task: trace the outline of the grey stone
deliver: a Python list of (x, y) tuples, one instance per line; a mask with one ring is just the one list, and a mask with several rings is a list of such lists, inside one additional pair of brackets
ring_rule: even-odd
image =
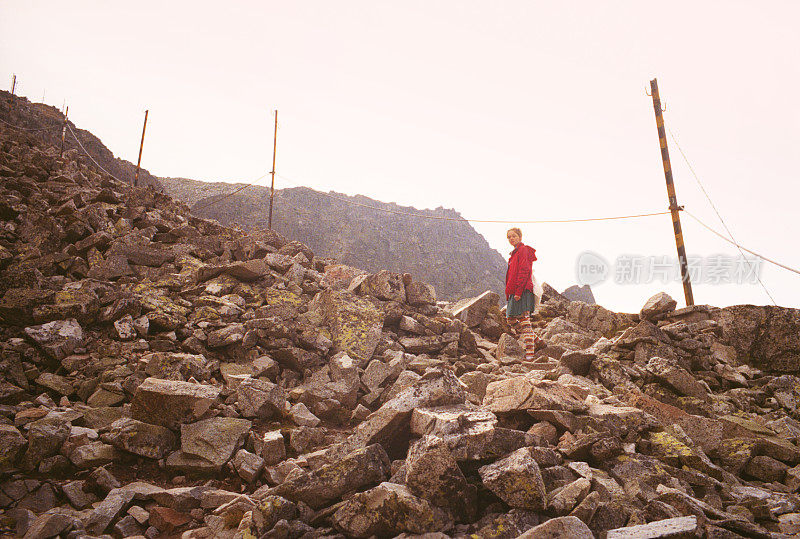
[(213, 465), (221, 467), (231, 458), (243, 442), (244, 437), (250, 429), (252, 424), (249, 420), (224, 417), (215, 417), (190, 424), (186, 424), (181, 427), (181, 451), (187, 455), (207, 461)]
[(73, 353), (74, 349), (84, 346), (84, 338), (83, 331), (79, 323), (74, 319), (56, 320), (42, 325), (29, 327), (25, 328), (25, 333), (51, 357), (58, 361)]
[(653, 539), (684, 538), (695, 537), (695, 534), (698, 530), (698, 521), (695, 515), (687, 516), (662, 520), (646, 524), (609, 530), (607, 534), (607, 539)]
[(521, 539), (559, 539), (563, 538), (578, 539), (594, 539), (595, 536), (587, 525), (577, 518), (572, 516), (565, 516), (551, 519), (527, 531), (518, 537)]
[(437, 508), (424, 499), (414, 496), (405, 486), (391, 483), (382, 483), (375, 488), (356, 494), (337, 509), (332, 518), (335, 526), (349, 536), (356, 537), (368, 537), (381, 534), (395, 535), (405, 532), (416, 534), (422, 534), (441, 531), (449, 528), (453, 524), (444, 511)]
[(659, 292), (647, 300), (647, 301), (640, 311), (640, 318), (648, 320), (652, 320), (657, 318), (661, 315), (674, 311), (677, 305), (677, 301), (672, 298), (667, 294), (663, 292)]
[(527, 448), (522, 448), (512, 453), (508, 456), (492, 464), (481, 467), (479, 471), (483, 484), (511, 507), (539, 511), (545, 509), (545, 489), (540, 470), (538, 465)]
[(151, 459), (162, 459), (176, 446), (176, 437), (170, 430), (162, 426), (146, 423), (130, 418), (122, 418), (114, 422), (109, 428), (109, 431), (101, 436), (104, 441), (117, 448)]
[(131, 414), (134, 419), (165, 426), (171, 429), (178, 429), (180, 424), (196, 420), (208, 410), (220, 394), (220, 389), (213, 386), (173, 380), (164, 380), (156, 378), (146, 378), (142, 384), (138, 386), (134, 394), (131, 407)]

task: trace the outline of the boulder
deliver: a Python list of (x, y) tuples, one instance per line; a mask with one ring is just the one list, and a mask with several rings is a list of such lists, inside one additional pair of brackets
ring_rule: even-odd
[(427, 500), (439, 507), (445, 508), (459, 521), (474, 521), (477, 505), (477, 492), (474, 485), (468, 483), (455, 459), (441, 439), (434, 436), (427, 436), (414, 444), (409, 450), (406, 460), (405, 483), (411, 493)]
[(252, 424), (249, 420), (225, 417), (216, 417), (181, 426), (181, 450), (184, 455), (206, 461), (215, 468), (220, 468), (231, 459), (242, 444), (245, 436), (250, 430)]
[(407, 303), (414, 306), (435, 305), (437, 300), (435, 289), (432, 285), (419, 281), (412, 281), (405, 286), (406, 298)]
[(154, 424), (162, 425), (175, 430), (183, 423), (194, 421), (203, 415), (217, 399), (220, 393), (220, 389), (214, 386), (171, 380), (164, 380), (150, 377), (137, 387), (132, 400), (131, 415), (134, 419)]
[(427, 501), (412, 494), (406, 486), (392, 483), (382, 483), (375, 488), (356, 494), (347, 500), (333, 515), (332, 519), (335, 526), (349, 536), (363, 538), (378, 535), (397, 535), (402, 533), (421, 534), (443, 531), (451, 526), (452, 522), (444, 511), (434, 506)]
[(652, 321), (661, 318), (662, 316), (675, 310), (678, 302), (664, 292), (659, 292), (647, 300), (640, 312), (640, 318), (644, 320), (648, 320)]
[(237, 403), (243, 417), (250, 418), (267, 418), (288, 412), (288, 398), (285, 391), (278, 385), (259, 378), (244, 377), (236, 387)]
[(402, 278), (399, 274), (388, 272), (390, 271), (382, 270), (374, 274), (369, 274), (361, 283), (360, 289), (362, 293), (376, 297), (382, 300), (389, 301), (406, 302), (406, 293)]
[(484, 406), (494, 413), (540, 409), (559, 410), (574, 412), (581, 412), (587, 409), (580, 392), (573, 387), (548, 380), (540, 380), (527, 376), (518, 376), (506, 379), (494, 381), (488, 384), (483, 402)]
[(390, 469), (390, 463), (385, 451), (380, 445), (374, 444), (358, 450), (331, 464), (322, 467), (317, 470), (305, 472), (287, 479), (277, 486), (269, 490), (267, 494), (280, 496), (296, 502), (303, 502), (316, 510), (324, 507), (348, 492), (357, 491), (385, 480)]
[(716, 310), (711, 313), (712, 319), (717, 322), (722, 332), (722, 338), (725, 343), (734, 347), (740, 361), (748, 362), (757, 367), (773, 372), (795, 374), (800, 374), (800, 310), (781, 307), (769, 306), (737, 305)]
[(0, 424), (0, 472), (4, 471), (12, 467), (18, 456), (26, 443), (25, 437), (12, 425), (4, 424)]
[(606, 536), (609, 539), (633, 539), (690, 538), (695, 537), (699, 529), (697, 515), (688, 516), (666, 519), (639, 525), (609, 530)]
[(468, 327), (473, 328), (480, 325), (480, 324), (486, 316), (491, 306), (497, 306), (499, 302), (499, 297), (497, 293), (491, 291), (487, 291), (476, 297), (460, 301), (450, 308), (448, 310), (453, 316), (461, 320)]
[(122, 418), (111, 424), (108, 431), (101, 436), (105, 442), (117, 448), (151, 459), (161, 459), (166, 457), (175, 446), (177, 441), (175, 435), (168, 429), (162, 426), (147, 423), (129, 418)]
[(492, 464), (481, 467), (479, 471), (483, 484), (511, 507), (536, 511), (542, 511), (545, 507), (545, 488), (539, 467), (532, 455), (529, 448), (522, 448), (515, 451), (508, 456)]
[(334, 353), (344, 352), (356, 361), (360, 367), (364, 367), (372, 357), (380, 339), (383, 326), (383, 314), (364, 298), (359, 298), (346, 291), (324, 290), (320, 293), (318, 304), (325, 321), (330, 328)]
[(25, 327), (25, 334), (32, 340), (47, 354), (55, 360), (59, 361), (71, 354), (78, 348), (83, 346), (84, 342), (84, 338), (83, 331), (79, 323), (74, 319), (57, 320), (38, 326)]
[(530, 529), (517, 537), (520, 539), (558, 539), (564, 538), (577, 539), (594, 539), (594, 535), (590, 529), (584, 522), (573, 516), (566, 516), (551, 519), (541, 524)]

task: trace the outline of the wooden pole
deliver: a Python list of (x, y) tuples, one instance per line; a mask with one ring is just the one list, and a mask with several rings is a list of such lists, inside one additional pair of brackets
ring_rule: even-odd
[(142, 153), (147, 121), (149, 110), (146, 110), (145, 115), (139, 152), (136, 170), (135, 174), (134, 183), (133, 182), (134, 187), (138, 186), (138, 180), (139, 176)]
[(276, 150), (277, 132), (278, 112), (276, 108), (275, 113), (274, 133), (273, 144), (273, 156), (271, 176), (271, 185), (270, 198), (269, 211), (268, 226), (271, 231), (272, 228), (273, 207), (274, 191), (275, 165), (276, 161)]
[(64, 146), (65, 140), (65, 136), (68, 118), (68, 106), (66, 106), (66, 110), (64, 115), (64, 119), (62, 127), (61, 144), (59, 157), (63, 157)]
[(11, 93), (11, 107), (13, 107), (15, 95), (16, 77), (14, 73), (13, 78)]
[(686, 253), (680, 220), (679, 212), (682, 208), (678, 206), (673, 179), (661, 106), (660, 97), (658, 92), (657, 79), (650, 80), (652, 97), (665, 176), (675, 239), (679, 261), (686, 304), (688, 306), (694, 305), (693, 295), (687, 261)]

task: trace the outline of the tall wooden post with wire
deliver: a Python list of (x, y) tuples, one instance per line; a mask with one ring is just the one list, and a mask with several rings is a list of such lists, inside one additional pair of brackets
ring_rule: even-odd
[(138, 180), (139, 176), (142, 153), (147, 121), (149, 110), (146, 110), (145, 114), (140, 147), (133, 185), (134, 187), (138, 186)]
[(11, 105), (9, 105), (13, 108), (15, 96), (16, 78), (16, 74), (14, 74), (13, 77), (11, 93)]
[(277, 130), (278, 120), (278, 112), (276, 108), (275, 113), (274, 128), (273, 151), (273, 156), (271, 176), (271, 182), (270, 199), (269, 208), (268, 227), (271, 231), (272, 227), (273, 206), (274, 192), (274, 183), (275, 173), (276, 153)]
[(63, 157), (66, 130), (67, 126), (68, 116), (68, 105), (66, 108), (64, 115), (64, 119), (62, 127), (61, 142), (59, 157)]
[(650, 81), (651, 93), (655, 114), (662, 159), (666, 182), (670, 209), (678, 255), (686, 304), (688, 306), (694, 305), (693, 295), (688, 267), (687, 259), (679, 213), (682, 208), (678, 206), (673, 179), (668, 149), (661, 104), (656, 78)]

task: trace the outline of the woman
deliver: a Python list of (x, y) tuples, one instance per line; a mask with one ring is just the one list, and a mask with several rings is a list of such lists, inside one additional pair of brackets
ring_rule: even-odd
[(532, 263), (537, 260), (535, 253), (535, 249), (522, 243), (522, 231), (517, 227), (507, 230), (508, 241), (514, 248), (510, 255), (506, 277), (506, 284), (505, 293), (507, 300), (507, 314), (508, 322), (521, 337), (525, 348), (525, 360), (533, 360), (535, 351), (546, 346), (544, 342), (534, 333), (530, 319), (531, 313), (535, 311), (536, 301), (532, 276)]

